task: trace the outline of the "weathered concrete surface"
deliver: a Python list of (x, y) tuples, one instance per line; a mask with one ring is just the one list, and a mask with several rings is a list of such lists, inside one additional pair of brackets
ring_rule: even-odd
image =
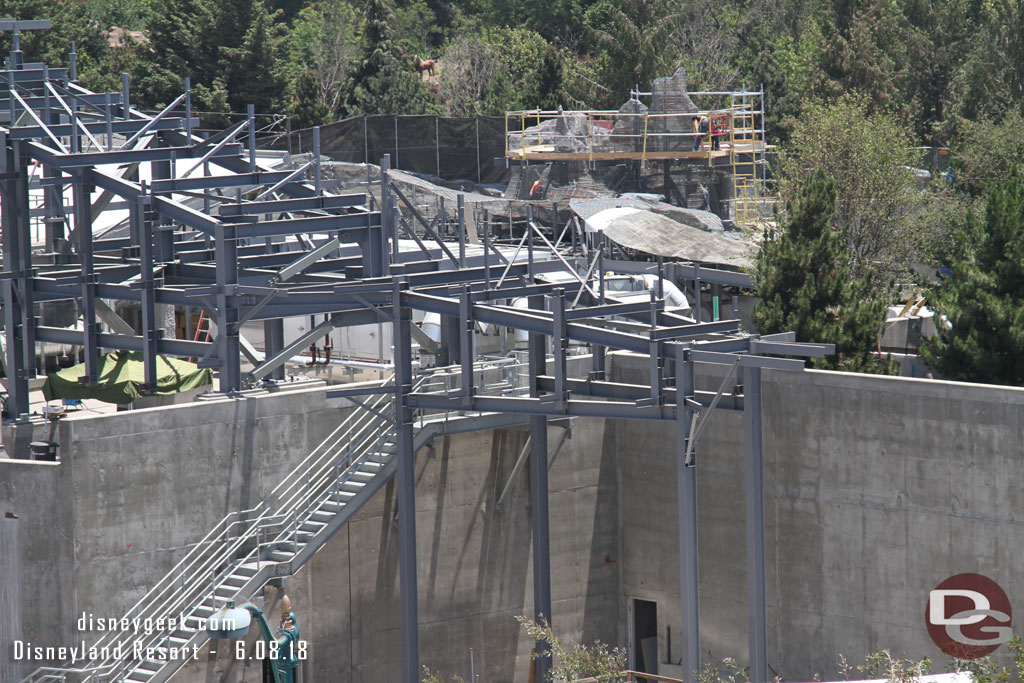
[[(495, 506), (528, 435), (526, 427), (450, 436), (438, 440), (433, 453), (425, 446), (417, 455), (417, 516), (421, 662), (435, 672), (469, 678), (469, 648), (474, 650), (476, 671), (484, 681), (526, 681), (532, 644), (514, 617), (533, 614), (529, 463), (521, 470), (501, 508)], [(393, 481), (315, 556), (314, 560), (286, 583), (304, 638), (310, 642), (307, 680), (390, 682), (400, 676), (399, 604), (397, 522)], [(605, 425), (599, 420), (577, 420), (550, 467), (551, 542), (554, 622), (560, 634), (576, 639), (618, 642), (625, 636), (621, 625), (619, 524), (617, 470)], [(215, 663), (206, 659), (183, 670), (184, 680), (206, 680), (212, 670), (219, 681), (259, 680), (257, 666), (240, 667), (220, 652)], [(549, 426), (549, 443), (552, 451), (564, 432), (560, 426)]]
[[(1024, 587), (1016, 569), (1024, 562), (1024, 495), (1019, 486), (1024, 389), (814, 372), (764, 373), (769, 665), (787, 681), (834, 676), (838, 652), (856, 661), (881, 648), (946, 662), (927, 636), (923, 620), (928, 591), (953, 573), (976, 570), (1000, 582), (1014, 605), (1023, 604)], [(61, 423), (64, 461), (58, 465), (1, 463), (0, 512), (19, 511), (19, 519), (0, 519), (0, 554), (0, 571), (17, 579), (0, 600), (6, 639), (17, 633), (58, 644), (78, 639), (72, 621), (82, 610), (118, 616), (226, 511), (255, 502), (335, 423), (343, 409), (324, 402), (322, 389), (313, 391)], [(629, 645), (632, 599), (657, 602), (660, 672), (678, 675), (679, 641), (676, 463), (673, 424), (579, 419), (551, 467), (553, 620), (562, 637)], [(532, 613), (531, 538), (527, 464), (500, 510), (495, 504), (527, 436), (524, 428), (449, 437), (417, 453), (418, 570), (423, 664), (446, 675), (467, 675), (470, 646), (482, 681), (526, 681), (530, 644), (512, 617)], [(287, 585), (309, 649), (305, 680), (388, 681), (399, 673), (396, 513), (393, 488), (387, 487)], [(700, 525), (701, 650), (709, 662), (732, 656), (744, 665), (747, 653), (742, 428), (739, 414), (718, 412), (697, 447)], [(259, 681), (259, 669), (219, 652), (183, 670), (182, 680)], [(646, 360), (617, 354), (610, 363), (613, 380), (644, 381)], [(705, 386), (717, 387), (721, 367), (697, 366)], [(266, 606), (273, 615), (280, 591), (267, 589)], [(558, 444), (562, 428), (552, 425), (548, 442)]]
[[(59, 422), (60, 463), (51, 465), (0, 460), (0, 512), (18, 512), (18, 519), (2, 519), (4, 549), (14, 548), (16, 552), (0, 554), (0, 574), (21, 576), (17, 601), (4, 601), (21, 632), (39, 645), (71, 646), (82, 639), (91, 643), (100, 634), (77, 631), (75, 621), (84, 612), (105, 618), (121, 616), (198, 540), (230, 511), (251, 507), (265, 496), (290, 469), (330, 432), (351, 408), (346, 400), (327, 400), (322, 384), (318, 389), (268, 394), (66, 420)], [(36, 667), (25, 665), (22, 674)]]
[[(929, 656), (940, 670), (948, 661), (926, 634), (924, 616), (929, 591), (952, 574), (969, 571), (988, 575), (1005, 589), (1013, 605), (1024, 604), (1024, 585), (1017, 570), (1024, 561), (1024, 493), (1016, 483), (1022, 468), (1021, 438), (1024, 389), (810, 371), (803, 373), (764, 373), (764, 440), (769, 666), (785, 680), (809, 680), (816, 672), (834, 678), (838, 653), (857, 663), (868, 653), (885, 648), (918, 658)], [(747, 655), (743, 434), (740, 414), (718, 413), (697, 445), (702, 653), (712, 662), (735, 656), (743, 666)], [(655, 600), (659, 610), (659, 655), (665, 660), (665, 625), (673, 629), (673, 661), (679, 657), (677, 634), (679, 622), (674, 436), (669, 426), (616, 422), (622, 469), (622, 508), (625, 563), (623, 597)], [(615, 379), (639, 382), (645, 370), (639, 359), (615, 359)], [(706, 385), (716, 389), (721, 373), (712, 371)], [(662, 672), (679, 673), (679, 668), (662, 665)], [(709, 366), (697, 365), (698, 373), (708, 374)]]

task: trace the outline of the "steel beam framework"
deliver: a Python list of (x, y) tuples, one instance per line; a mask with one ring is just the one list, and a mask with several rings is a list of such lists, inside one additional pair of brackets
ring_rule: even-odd
[[(675, 421), (677, 437), (679, 548), (685, 681), (693, 683), (700, 667), (697, 558), (697, 424), (714, 408), (744, 411), (747, 428), (747, 536), (752, 682), (766, 683), (763, 504), (760, 426), (760, 369), (801, 370), (804, 358), (833, 353), (828, 345), (797, 344), (791, 335), (759, 338), (742, 332), (738, 320), (704, 322), (669, 311), (656, 292), (648, 303), (608, 303), (604, 271), (613, 263), (602, 248), (594, 255), (573, 237), (572, 250), (546, 238), (533, 221), (518, 246), (527, 260), (505, 257), (485, 232), (483, 253), (471, 256), (461, 202), (456, 241), (449, 245), (389, 181), (389, 159), (381, 163), (381, 205), (373, 209), (366, 195), (331, 195), (319, 171), (319, 157), (294, 169), (262, 168), (256, 161), (254, 114), (224, 134), (205, 140), (194, 133), (189, 84), (173, 104), (153, 116), (131, 107), (127, 76), (121, 92), (93, 93), (78, 85), (72, 72), (25, 63), (15, 47), (0, 84), (0, 225), (3, 237), (2, 295), (9, 407), (15, 417), (29, 413), (28, 381), (35, 375), (37, 342), (73, 344), (82, 348), (89, 383), (97, 382), (100, 349), (129, 349), (143, 353), (147, 384), (154, 387), (157, 355), (198, 357), (217, 370), (220, 392), (231, 393), (277, 375), (295, 350), (336, 327), (389, 320), (393, 327), (399, 464), (397, 469), (403, 682), (419, 681), (414, 462), (411, 416), (414, 409), (529, 414), (535, 617), (555, 622), (551, 609), (547, 451), (547, 420), (569, 416)], [(529, 332), (529, 396), (484, 396), (474, 379), (474, 330), (480, 323)], [(440, 314), (446, 330), (440, 351), (462, 369), (460, 386), (444, 395), (414, 391), (412, 310)], [(218, 323), (217, 337), (210, 342), (171, 339), (159, 325), (156, 306), (204, 307)], [(746, 275), (685, 264), (616, 262), (617, 272), (660, 272), (673, 279), (749, 287)], [(604, 380), (606, 349), (642, 354), (649, 359), (649, 382), (640, 385)], [(242, 372), (241, 324), (263, 320), (268, 331), (266, 360), (247, 373)], [(34, 310), (38, 302), (75, 301), (83, 323), (80, 330), (40, 325)], [(724, 384), (717, 393), (695, 390), (697, 372), (709, 363), (743, 368), (743, 392)], [(141, 308), (141, 330), (102, 329), (100, 315), (110, 318), (102, 299), (137, 302)], [(326, 321), (298, 341), (285, 345), (280, 320), (295, 315), (324, 315)], [(586, 378), (568, 377), (567, 360), (571, 344), (592, 348), (595, 370)], [(30, 197), (42, 194), (45, 239), (33, 246)], [(128, 207), (122, 229), (110, 237), (95, 228), (116, 206)], [(39, 28), (32, 24), (0, 19), (0, 30)], [(554, 285), (543, 276), (552, 272), (572, 275)], [(399, 248), (403, 235), (417, 242), (415, 252)], [(508, 305), (527, 296), (528, 310)], [(533, 247), (535, 231), (547, 250)]]

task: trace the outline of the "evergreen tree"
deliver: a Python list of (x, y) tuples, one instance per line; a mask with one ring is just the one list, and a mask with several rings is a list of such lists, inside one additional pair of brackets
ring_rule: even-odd
[(149, 26), (150, 50), (136, 62), (133, 77), (133, 98), (144, 106), (158, 108), (165, 106), (175, 99), (183, 90), (183, 77), (188, 76), (192, 79), (194, 107), (198, 110), (210, 111), (214, 100), (224, 100), (223, 82), (215, 86), (218, 75), (218, 45), (209, 39), (215, 27), (214, 7), (209, 0), (156, 0)]
[(413, 114), (436, 113), (438, 109), (436, 103), (427, 91), (418, 73), (413, 69), (412, 56), (402, 54), (392, 30), (397, 23), (390, 0), (369, 0), (364, 36), (364, 56), (352, 79), (344, 114), (349, 115), (362, 113), (371, 114)]
[(297, 129), (308, 128), (326, 123), (330, 120), (331, 112), (323, 102), (317, 78), (311, 71), (307, 70), (302, 73), (296, 81), (294, 88), (294, 94), (290, 112), (292, 119), (292, 127)]
[(255, 105), (255, 112), (264, 114), (277, 112), (283, 109), (284, 81), (279, 75), (282, 67), (280, 34), (273, 17), (264, 10), (259, 0), (250, 0), (252, 7), (250, 22), (237, 49), (222, 47), (222, 63), (228, 75), (227, 83), (229, 96), (228, 101), (232, 111), (244, 112), (249, 104)]
[(1024, 386), (1024, 226), (1024, 181), (1019, 170), (1014, 170), (1005, 182), (991, 186), (983, 221), (968, 214), (964, 249), (946, 264), (949, 273), (931, 295), (932, 306), (949, 321), (937, 322), (938, 335), (922, 343), (921, 353), (926, 362), (943, 375), (955, 380)]
[(874, 353), (884, 312), (884, 302), (871, 294), (863, 281), (851, 278), (850, 267), (851, 251), (842, 236), (831, 228), (836, 198), (833, 182), (819, 170), (788, 204), (778, 237), (766, 234), (757, 258), (755, 276), (760, 301), (754, 311), (753, 320), (759, 333), (764, 335), (793, 330), (800, 341), (836, 344), (836, 355), (821, 359), (812, 359), (813, 366), (840, 370), (888, 374), (893, 371), (891, 362), (880, 360)]

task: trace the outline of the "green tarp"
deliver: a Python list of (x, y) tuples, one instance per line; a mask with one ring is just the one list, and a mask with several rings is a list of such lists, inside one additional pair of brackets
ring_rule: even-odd
[[(48, 376), (42, 388), (46, 401), (63, 398), (76, 399), (89, 398), (111, 403), (123, 404), (130, 403), (141, 395), (140, 387), (145, 384), (143, 358), (140, 352), (117, 351), (101, 356), (97, 385), (87, 386), (78, 380), (85, 375), (85, 364), (76, 365)], [(212, 384), (212, 370), (201, 369), (193, 363), (173, 358), (157, 356), (157, 389), (154, 393), (163, 395), (186, 391), (200, 386)]]

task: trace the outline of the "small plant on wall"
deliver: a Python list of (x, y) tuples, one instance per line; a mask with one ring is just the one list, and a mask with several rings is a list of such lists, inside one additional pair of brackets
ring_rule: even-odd
[(549, 657), (553, 656), (554, 662), (548, 674), (550, 681), (570, 682), (585, 678), (593, 680), (597, 683), (608, 683), (624, 680), (627, 652), (622, 648), (612, 648), (598, 641), (591, 645), (572, 642), (564, 644), (556, 637), (548, 623), (542, 618), (539, 623), (521, 615), (515, 618), (522, 625), (531, 639), (548, 644), (548, 652), (534, 655)]

